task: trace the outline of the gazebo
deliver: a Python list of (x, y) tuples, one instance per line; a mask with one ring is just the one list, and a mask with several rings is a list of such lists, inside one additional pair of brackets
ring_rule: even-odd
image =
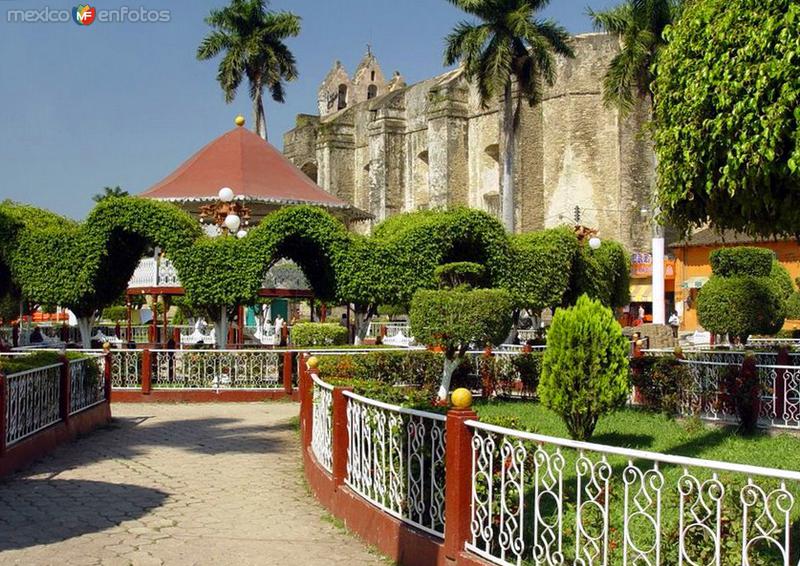
[[(324, 190), (269, 143), (244, 127), (244, 119), (237, 116), (236, 127), (212, 141), (194, 154), (169, 175), (145, 191), (139, 196), (174, 203), (202, 221), (208, 210), (220, 204), (220, 188), (229, 187), (233, 193), (232, 205), (246, 207), (250, 226), (256, 225), (268, 214), (282, 207), (301, 204), (321, 206), (349, 226), (354, 222), (371, 219), (371, 215), (332, 195)], [(127, 296), (150, 295), (154, 297), (183, 295), (184, 291), (173, 264), (157, 248), (152, 256), (141, 260), (128, 285)], [(313, 306), (313, 294), (301, 271), (291, 262), (281, 260), (267, 272), (258, 296), (268, 298), (309, 300)], [(151, 325), (151, 341), (158, 342), (158, 323), (154, 315)], [(240, 310), (238, 340), (240, 343), (243, 335), (243, 314)], [(166, 341), (167, 318), (164, 311), (162, 339)], [(213, 224), (207, 227), (212, 233), (217, 228)], [(129, 307), (128, 328), (131, 323)]]

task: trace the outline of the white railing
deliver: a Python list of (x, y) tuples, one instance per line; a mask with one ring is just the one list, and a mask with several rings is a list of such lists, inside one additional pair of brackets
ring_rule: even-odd
[(349, 438), (346, 484), (364, 498), (386, 512), (422, 530), (443, 538), (445, 499), (445, 416), (404, 408), (372, 400), (350, 392), (344, 392), (348, 400), (347, 415)]
[(5, 379), (6, 387), (6, 445), (9, 446), (31, 435), (60, 421), (61, 363), (7, 375)]
[(504, 565), (528, 563), (547, 565), (566, 564), (594, 565), (725, 564), (794, 566), (797, 562), (797, 532), (792, 532), (800, 473), (619, 448), (528, 433), (468, 420), (466, 425), (473, 429), (471, 537), (465, 548), (494, 563)]
[(313, 386), (313, 408), (312, 431), (311, 447), (318, 463), (329, 472), (332, 472), (332, 408), (333, 400), (332, 395), (333, 387), (319, 379), (316, 375), (312, 374)]
[(151, 380), (152, 388), (189, 388), (222, 389), (236, 388), (245, 389), (273, 389), (282, 388), (279, 370), (279, 360), (282, 353), (271, 350), (151, 350), (153, 361)]
[(69, 361), (70, 374), (70, 414), (74, 414), (101, 403), (106, 400), (104, 379), (102, 366), (104, 360), (102, 356), (95, 356)]
[(143, 350), (137, 349), (128, 350), (124, 349), (115, 350), (111, 349), (109, 353), (111, 360), (111, 384), (113, 388), (141, 388), (142, 356)]
[[(688, 369), (692, 378), (691, 385), (682, 391), (681, 404), (682, 415), (696, 415), (709, 420), (732, 422), (737, 422), (736, 410), (725, 379), (731, 370), (740, 366), (742, 361), (735, 360), (731, 362), (706, 361), (694, 360), (680, 360)], [(800, 429), (800, 366), (787, 366), (760, 364), (757, 367), (760, 385), (759, 414), (759, 426), (763, 428), (781, 428)]]
[(370, 321), (366, 336), (371, 338), (375, 338), (379, 336), (383, 336), (390, 338), (397, 336), (398, 334), (402, 334), (407, 337), (410, 336), (410, 324), (406, 322), (392, 322)]

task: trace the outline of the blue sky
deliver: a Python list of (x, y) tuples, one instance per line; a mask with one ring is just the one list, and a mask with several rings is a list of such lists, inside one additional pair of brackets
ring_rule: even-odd
[[(203, 20), (212, 7), (224, 5), (224, 1), (200, 0), (157, 3), (152, 0), (91, 4), (99, 9), (127, 7), (170, 11), (170, 22), (146, 24), (97, 22), (87, 27), (72, 23), (8, 23), (7, 10), (34, 9), (70, 10), (74, 4), (44, 0), (0, 0), (0, 197), (30, 203), (76, 218), (83, 218), (92, 205), (91, 196), (107, 185), (119, 185), (132, 193), (141, 192), (165, 176), (207, 142), (233, 127), (233, 117), (241, 112), (251, 121), (246, 88), (231, 105), (226, 104), (215, 80), (217, 63), (196, 61), (195, 48), (208, 29)], [(317, 87), (335, 59), (339, 59), (351, 73), (370, 43), (387, 77), (398, 69), (410, 84), (442, 71), (443, 35), (464, 16), (445, 0), (273, 0), (270, 8), (291, 10), (303, 18), (301, 36), (289, 42), (298, 62), (300, 78), (288, 86), (286, 104), (266, 103), (270, 141), (281, 148), (283, 132), (291, 128), (298, 113), (315, 113)], [(554, 0), (542, 15), (557, 20), (572, 33), (592, 31), (585, 13), (588, 5), (597, 10), (615, 4), (616, 0)]]

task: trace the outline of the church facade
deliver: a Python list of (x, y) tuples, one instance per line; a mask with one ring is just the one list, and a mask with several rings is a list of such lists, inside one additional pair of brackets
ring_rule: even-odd
[[(459, 69), (407, 86), (397, 72), (387, 81), (374, 55), (368, 51), (351, 78), (338, 60), (319, 88), (317, 115), (298, 115), (296, 127), (284, 135), (284, 154), (325, 190), (374, 216), (373, 224), (400, 212), (461, 206), (477, 207), (501, 218), (502, 106), (498, 100), (482, 106), (477, 92)], [(650, 225), (640, 210), (649, 207), (655, 172), (653, 150), (644, 130), (650, 110), (644, 103), (625, 116), (604, 105), (601, 95), (604, 72), (619, 48), (618, 40), (605, 34), (587, 34), (574, 37), (575, 59), (558, 59), (555, 86), (545, 88), (542, 102), (532, 107), (522, 102), (515, 165), (515, 229), (520, 233), (575, 222), (598, 230), (599, 237), (618, 240), (631, 252), (649, 250)]]

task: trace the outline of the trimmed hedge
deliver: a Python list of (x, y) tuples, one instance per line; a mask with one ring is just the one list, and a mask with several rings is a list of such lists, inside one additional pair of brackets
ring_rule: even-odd
[(744, 342), (752, 334), (772, 335), (778, 332), (783, 325), (786, 312), (785, 303), (777, 286), (770, 278), (746, 276), (723, 277), (713, 276), (699, 291), (697, 303), (698, 320), (705, 329), (716, 334), (723, 335), (727, 334)]
[(291, 341), (292, 345), (297, 347), (310, 346), (319, 346), (342, 345), (347, 343), (348, 339), (348, 329), (336, 323), (328, 323), (304, 322), (293, 325), (291, 332)]
[(716, 275), (723, 277), (741, 275), (760, 277), (769, 275), (773, 266), (774, 254), (770, 249), (755, 247), (742, 246), (730, 248), (722, 248), (712, 251), (709, 256), (712, 272)]

